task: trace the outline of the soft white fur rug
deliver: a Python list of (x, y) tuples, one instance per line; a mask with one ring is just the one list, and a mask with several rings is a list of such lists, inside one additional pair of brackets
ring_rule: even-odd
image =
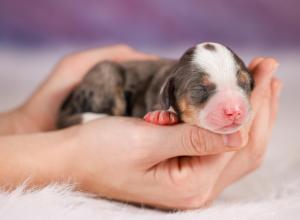
[(223, 219), (235, 219), (239, 220), (244, 219), (271, 219), (299, 219), (300, 202), (299, 181), (297, 182), (291, 182), (277, 187), (260, 196), (254, 195), (250, 198), (244, 199), (236, 192), (235, 199), (223, 198), (211, 207), (207, 209), (183, 212), (169, 213), (134, 207), (129, 205), (113, 202), (97, 199), (89, 198), (80, 193), (72, 192), (70, 187), (56, 186), (52, 185), (43, 189), (29, 192), (23, 192), (21, 187), (11, 193), (0, 193), (0, 219), (46, 219), (44, 220), (69, 219), (77, 220), (86, 219), (152, 219), (201, 219), (208, 219), (212, 220)]
[[(285, 85), (282, 97), (281, 111), (268, 152), (265, 162), (259, 170), (245, 178), (225, 191), (215, 203), (210, 208), (184, 212), (169, 213), (137, 207), (126, 204), (99, 199), (73, 191), (71, 186), (50, 185), (44, 188), (24, 192), (24, 185), (11, 192), (0, 192), (0, 220), (13, 219), (103, 219), (205, 219), (213, 220), (218, 219), (265, 219), (300, 219), (300, 157), (299, 124), (300, 102), (298, 97), (299, 91), (300, 67), (298, 54), (290, 52), (278, 52), (270, 51), (266, 53), (252, 52), (243, 53), (249, 58), (253, 54), (271, 55), (277, 57), (281, 61), (281, 65), (279, 77), (283, 79)], [(65, 50), (57, 51), (22, 51), (9, 48), (0, 48), (0, 112), (17, 104), (27, 96), (42, 78), (43, 79), (52, 66)]]

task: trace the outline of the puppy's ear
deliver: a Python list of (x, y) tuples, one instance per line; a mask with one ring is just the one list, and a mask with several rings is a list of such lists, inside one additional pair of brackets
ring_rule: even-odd
[(175, 105), (175, 93), (174, 95), (175, 90), (174, 83), (174, 79), (173, 77), (169, 77), (164, 84), (160, 93), (160, 102), (163, 109), (168, 109), (172, 106), (173, 108)]

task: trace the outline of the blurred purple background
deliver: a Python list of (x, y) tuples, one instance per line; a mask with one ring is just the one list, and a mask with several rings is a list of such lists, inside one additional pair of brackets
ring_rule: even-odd
[(182, 46), (189, 46), (198, 42), (207, 41), (214, 41), (221, 42), (233, 47), (260, 48), (294, 48), (300, 46), (300, 1), (294, 0), (252, 0), (244, 1), (238, 0), (224, 1), (212, 0), (208, 1), (200, 0), (128, 0), (118, 1), (112, 0), (108, 1), (94, 0), (0, 0), (0, 43), (5, 45), (37, 47), (59, 45), (86, 45), (90, 46), (111, 43), (126, 43), (136, 47), (147, 47), (166, 48)]

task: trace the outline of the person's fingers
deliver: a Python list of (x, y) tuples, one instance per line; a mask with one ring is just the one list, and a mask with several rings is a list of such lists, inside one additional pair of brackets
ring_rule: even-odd
[(271, 110), (270, 115), (270, 126), (269, 124), (270, 130), (274, 125), (278, 111), (279, 105), (279, 98), (282, 88), (282, 83), (279, 79), (275, 78), (273, 78), (271, 87), (272, 99), (270, 101)]
[(204, 129), (186, 124), (182, 124), (168, 127), (164, 127), (152, 125), (148, 126), (154, 126), (152, 134), (156, 134), (154, 138), (153, 135), (147, 135), (143, 134), (143, 139), (146, 143), (151, 138), (152, 144), (154, 139), (158, 142), (148, 149), (150, 153), (156, 162), (164, 160), (170, 158), (180, 156), (197, 156), (210, 155), (217, 154), (230, 151), (234, 151), (238, 150), (246, 144), (247, 139), (246, 134), (243, 134), (239, 131), (229, 135), (223, 135), (214, 133)]
[(68, 80), (73, 83), (79, 82), (86, 73), (90, 69), (98, 62), (104, 60), (112, 60), (117, 62), (133, 60), (156, 59), (159, 57), (152, 55), (143, 53), (136, 50), (125, 45), (118, 45), (114, 46), (111, 46), (99, 48), (92, 49), (67, 55), (62, 59), (56, 67), (53, 72), (50, 76), (50, 80), (54, 78), (58, 80), (63, 80), (66, 76)]
[(145, 53), (135, 50), (137, 49), (130, 48), (130, 51), (127, 52), (129, 53), (121, 54), (117, 57), (115, 57), (115, 61), (120, 62), (135, 60), (155, 60), (159, 59), (159, 56), (152, 54)]
[(258, 58), (254, 58), (250, 63), (248, 66), (248, 67), (250, 71), (254, 70), (257, 65), (262, 61), (264, 60), (264, 57), (256, 57)]
[(266, 58), (259, 63), (253, 71), (253, 75), (256, 85), (251, 95), (251, 104), (253, 111), (253, 115), (257, 115), (256, 114), (264, 99), (268, 90), (274, 73), (277, 69), (278, 65), (277, 61), (272, 58)]
[(52, 88), (58, 90), (60, 88), (64, 89), (67, 91), (71, 89), (80, 82), (87, 72), (97, 63), (104, 60), (110, 60), (114, 61), (119, 62), (123, 61), (136, 60), (157, 59), (157, 56), (145, 54), (137, 51), (125, 45), (119, 45), (115, 46), (93, 49), (68, 55), (60, 61), (60, 62), (56, 67), (53, 72), (42, 86), (43, 89), (47, 84), (47, 88), (50, 92), (52, 86), (56, 88)]

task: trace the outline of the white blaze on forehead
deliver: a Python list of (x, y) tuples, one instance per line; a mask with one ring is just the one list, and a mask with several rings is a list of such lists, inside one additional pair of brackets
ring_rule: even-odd
[[(238, 68), (238, 66), (233, 56), (232, 52), (228, 50), (225, 46), (215, 43), (206, 42), (206, 43), (197, 44), (193, 58), (193, 62), (202, 70), (209, 75), (211, 81), (217, 85), (217, 87), (224, 86), (228, 87), (237, 86), (237, 80), (236, 75)], [(205, 47), (206, 44), (212, 45), (214, 48), (210, 49)]]

